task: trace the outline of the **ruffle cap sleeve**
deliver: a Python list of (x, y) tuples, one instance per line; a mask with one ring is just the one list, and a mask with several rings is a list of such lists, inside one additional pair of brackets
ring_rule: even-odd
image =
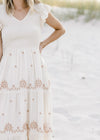
[(48, 17), (48, 13), (51, 11), (52, 7), (50, 5), (41, 3), (40, 6), (40, 10), (41, 18), (43, 22), (46, 22), (46, 18)]
[(38, 3), (38, 5), (37, 3), (35, 7), (36, 9), (40, 14), (42, 24), (44, 24), (45, 23), (48, 16), (48, 13), (51, 11), (52, 7), (50, 5), (42, 3)]

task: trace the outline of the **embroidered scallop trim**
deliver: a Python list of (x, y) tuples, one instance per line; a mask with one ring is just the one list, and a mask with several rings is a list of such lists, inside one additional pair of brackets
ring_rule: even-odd
[(6, 123), (3, 130), (0, 130), (0, 133), (12, 132), (13, 133), (23, 132), (29, 130), (34, 130), (32, 129), (36, 130), (41, 133), (47, 133), (52, 132), (51, 126), (50, 128), (49, 125), (45, 123), (43, 125), (43, 129), (40, 127), (39, 127), (37, 122), (33, 121), (32, 121), (29, 125), (26, 121), (21, 128), (20, 128), (18, 125), (16, 129), (13, 128), (12, 124), (8, 122), (7, 125)]
[(46, 85), (42, 83), (42, 81), (38, 79), (38, 80), (35, 81), (35, 86), (31, 86), (33, 85), (31, 83), (27, 84), (28, 83), (24, 80), (19, 81), (19, 87), (17, 87), (14, 85), (13, 84), (11, 88), (9, 87), (8, 86), (8, 82), (5, 80), (2, 81), (0, 85), (0, 90), (4, 89), (11, 90), (20, 90), (22, 88), (31, 89), (42, 88), (46, 90), (49, 89), (50, 85), (50, 80), (48, 80), (48, 86), (46, 86)]

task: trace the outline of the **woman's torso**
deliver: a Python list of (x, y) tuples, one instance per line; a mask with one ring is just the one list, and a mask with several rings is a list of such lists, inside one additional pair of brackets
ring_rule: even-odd
[[(0, 8), (1, 10), (1, 16), (3, 24), (2, 35), (2, 41), (3, 49), (5, 50), (7, 48), (15, 47), (20, 48), (25, 47), (23, 48), (28, 47), (34, 47), (34, 49), (38, 49), (40, 43), (41, 37), (41, 28), (40, 17), (39, 13), (35, 10), (31, 15), (31, 11), (29, 9), (29, 11), (25, 17), (21, 20), (19, 20), (12, 15), (8, 15), (5, 10), (3, 3)], [(34, 7), (35, 9), (35, 4)]]

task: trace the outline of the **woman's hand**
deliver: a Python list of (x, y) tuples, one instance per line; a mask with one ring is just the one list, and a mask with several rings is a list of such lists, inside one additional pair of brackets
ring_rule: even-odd
[(41, 54), (43, 48), (46, 46), (44, 42), (40, 42), (40, 45), (39, 48)]

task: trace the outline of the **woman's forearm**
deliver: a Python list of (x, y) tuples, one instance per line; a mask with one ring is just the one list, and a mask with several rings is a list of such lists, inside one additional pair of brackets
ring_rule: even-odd
[(62, 30), (59, 29), (59, 30), (56, 29), (50, 36), (43, 41), (42, 41), (44, 45), (43, 44), (44, 47), (50, 43), (56, 40), (60, 37), (65, 33), (65, 30), (60, 29)]

